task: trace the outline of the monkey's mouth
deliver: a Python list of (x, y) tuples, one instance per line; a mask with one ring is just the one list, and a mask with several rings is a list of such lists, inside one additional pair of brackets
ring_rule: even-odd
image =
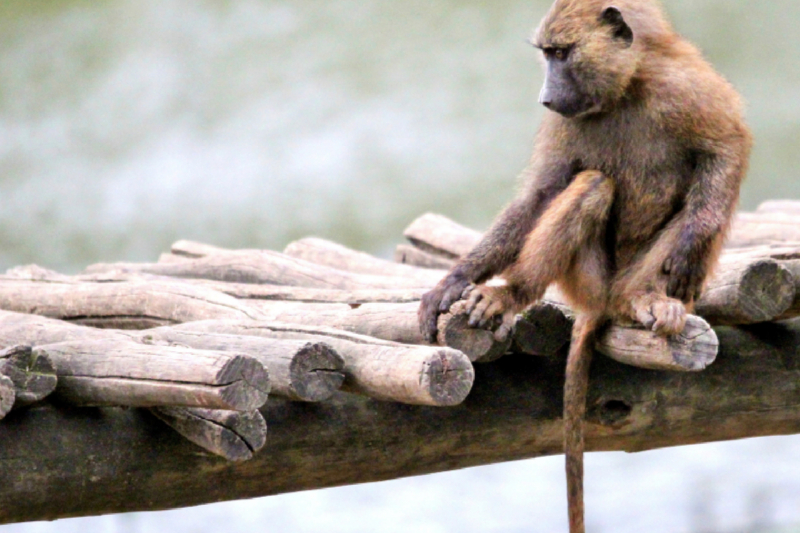
[(548, 108), (566, 118), (572, 119), (575, 118), (581, 118), (598, 113), (602, 110), (602, 102), (588, 96), (584, 96), (570, 101), (565, 101), (558, 103), (561, 105), (552, 105)]

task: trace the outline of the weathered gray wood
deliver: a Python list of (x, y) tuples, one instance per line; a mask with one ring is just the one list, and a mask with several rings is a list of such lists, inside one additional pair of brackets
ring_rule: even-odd
[(33, 352), (32, 347), (28, 345), (17, 345), (0, 349), (0, 373), (10, 378), (15, 388), (15, 407), (25, 406), (43, 399), (54, 391), (57, 383), (57, 379), (53, 363), (45, 354)]
[(595, 346), (598, 351), (619, 362), (646, 369), (670, 371), (695, 372), (703, 370), (716, 359), (719, 346), (719, 342), (716, 334), (706, 321), (699, 317), (690, 314), (682, 334), (665, 338), (649, 330), (612, 325), (599, 338)]
[(156, 281), (143, 281), (100, 283), (81, 283), (54, 281), (37, 281), (3, 278), (0, 282), (0, 309), (24, 313), (31, 313), (97, 327), (124, 329), (142, 329), (195, 320), (222, 318), (259, 318), (257, 311), (241, 301), (213, 290), (181, 283)]
[(16, 393), (14, 384), (10, 378), (4, 375), (0, 374), (0, 419), (2, 419), (10, 412), (14, 405)]
[(174, 255), (189, 258), (197, 258), (226, 252), (231, 250), (223, 247), (218, 247), (214, 245), (188, 240), (179, 240), (172, 244), (170, 252)]
[(232, 351), (247, 354), (263, 364), (269, 371), (272, 395), (277, 395), (300, 401), (324, 401), (341, 387), (344, 377), (344, 359), (329, 345), (320, 341), (266, 339), (254, 336), (228, 335), (210, 332), (199, 332), (177, 330), (171, 326), (142, 331), (142, 339), (147, 342), (165, 343), (206, 350)]
[(346, 271), (367, 274), (391, 275), (412, 279), (422, 287), (433, 287), (446, 275), (446, 271), (439, 271), (400, 264), (377, 258), (368, 254), (350, 249), (334, 242), (318, 238), (305, 238), (289, 244), (283, 252), (289, 256), (303, 259), (312, 263), (331, 267)]
[(300, 324), (332, 327), (385, 340), (409, 344), (425, 344), (419, 328), (417, 314), (418, 302), (396, 304), (318, 304), (268, 301), (252, 302), (261, 312), (265, 320)]
[(766, 244), (773, 243), (800, 242), (800, 216), (795, 213), (780, 212), (768, 213), (747, 213), (743, 212), (736, 215), (726, 245), (732, 248)]
[(327, 327), (257, 321), (202, 321), (175, 326), (176, 330), (184, 331), (225, 333), (236, 335), (250, 335), (281, 339), (297, 339), (322, 341), (332, 346), (345, 360), (343, 390), (383, 400), (417, 405), (450, 406), (460, 404), (470, 391), (474, 378), (474, 370), (468, 358), (459, 351), (445, 347), (409, 346), (355, 334)]
[(449, 259), (455, 259), (467, 254), (477, 243), (481, 237), (481, 233), (467, 228), (442, 215), (428, 213), (419, 217), (408, 226), (404, 232), (404, 236), (413, 244), (424, 251), (442, 256)]
[(760, 204), (756, 209), (756, 213), (763, 213), (769, 215), (769, 214), (782, 213), (800, 215), (800, 200), (769, 200)]
[(555, 291), (550, 291), (543, 300), (525, 311), (518, 319), (513, 334), (513, 351), (545, 357), (552, 357), (561, 354), (570, 341), (572, 328), (574, 320), (574, 313), (561, 301), (553, 300), (551, 294)]
[[(478, 368), (474, 389), (463, 405), (443, 410), (373, 401), (356, 395), (337, 394), (328, 402), (317, 404), (271, 399), (261, 410), (270, 427), (267, 445), (249, 461), (236, 464), (205, 454), (143, 410), (111, 408), (72, 410), (47, 407), (12, 411), (0, 425), (0, 522), (15, 522), (129, 511), (150, 511), (220, 501), (390, 479), (561, 453), (563, 363), (537, 358), (511, 356)], [(800, 433), (800, 389), (796, 385), (800, 364), (800, 326), (794, 323), (717, 329), (722, 350), (716, 363), (701, 373), (654, 372), (628, 367), (598, 356), (593, 363), (588, 402), (587, 449), (634, 451), (731, 439)], [(56, 441), (60, 446), (36, 446), (31, 443)]]
[(114, 271), (151, 274), (182, 278), (197, 278), (240, 283), (287, 285), (311, 288), (348, 290), (369, 289), (393, 289), (420, 288), (420, 283), (403, 277), (353, 273), (319, 265), (269, 250), (236, 250), (217, 253), (177, 263), (156, 263), (150, 264), (124, 263), (92, 265), (84, 271), (89, 274)]
[[(0, 276), (0, 282), (6, 279), (36, 281), (48, 283), (53, 283), (142, 282), (182, 283), (216, 291), (243, 300), (273, 300), (318, 303), (404, 303), (421, 300), (422, 295), (430, 288), (390, 289), (358, 289), (354, 290), (324, 289), (267, 284), (237, 283), (193, 278), (185, 279), (138, 272), (125, 272), (117, 270), (104, 271), (98, 273), (68, 276), (33, 265), (13, 269), (4, 276)], [(184, 257), (176, 256), (184, 261), (191, 260)]]
[(455, 264), (455, 260), (445, 258), (439, 255), (423, 251), (415, 246), (407, 244), (399, 244), (396, 248), (394, 256), (395, 262), (423, 268), (438, 269), (448, 270)]
[[(330, 304), (313, 304), (263, 301), (253, 303), (261, 312), (265, 320), (290, 323), (331, 327), (375, 338), (407, 344), (420, 345), (427, 345), (420, 331), (417, 313), (419, 302), (401, 304), (381, 303), (371, 303), (360, 305)], [(440, 330), (441, 334), (440, 343), (465, 352), (471, 361), (487, 361), (497, 358), (507, 351), (509, 343), (497, 343), (490, 332), (469, 328), (466, 317), (457, 315), (448, 314), (441, 317)]]
[(115, 340), (71, 341), (34, 347), (35, 354), (43, 353), (54, 362), (58, 379), (55, 395), (61, 400), (76, 405), (173, 406), (200, 407), (246, 411), (258, 408), (265, 402), (269, 391), (269, 375), (263, 365), (252, 358), (227, 352), (151, 345)]
[(696, 306), (697, 313), (716, 325), (750, 324), (769, 321), (784, 314), (793, 304), (796, 292), (794, 276), (788, 269), (775, 260), (769, 259), (762, 259), (753, 261), (739, 261), (723, 260), (711, 277)]
[(272, 300), (317, 303), (338, 303), (351, 304), (374, 303), (405, 303), (419, 301), (428, 288), (396, 289), (361, 289), (353, 290), (321, 289), (261, 284), (260, 285), (239, 283), (221, 282), (211, 280), (190, 279), (182, 281), (215, 290), (243, 300)]
[(155, 407), (150, 410), (153, 414), (190, 441), (204, 449), (229, 461), (245, 461), (251, 459), (254, 453), (261, 449), (266, 442), (267, 430), (266, 422), (260, 412), (256, 410), (244, 412), (196, 408), (166, 407)]
[(506, 341), (500, 342), (496, 340), (492, 332), (484, 329), (470, 327), (468, 323), (469, 316), (466, 312), (466, 302), (458, 301), (452, 305), (448, 313), (440, 315), (438, 322), (438, 343), (462, 351), (471, 361), (484, 363), (493, 361), (506, 354), (509, 350), (512, 340), (510, 335)]

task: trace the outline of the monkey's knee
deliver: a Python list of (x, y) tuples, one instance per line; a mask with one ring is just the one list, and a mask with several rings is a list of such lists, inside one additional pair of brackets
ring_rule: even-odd
[(614, 199), (615, 186), (613, 181), (610, 177), (599, 171), (595, 170), (587, 170), (577, 174), (570, 186), (579, 189), (582, 202), (580, 205), (583, 213), (594, 218), (601, 218), (605, 219), (612, 204)]

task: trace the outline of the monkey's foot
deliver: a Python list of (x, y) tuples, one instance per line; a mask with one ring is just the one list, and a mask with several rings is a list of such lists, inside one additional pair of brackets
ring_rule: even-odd
[(465, 294), (467, 301), (466, 311), (470, 314), (469, 323), (470, 327), (476, 327), (487, 329), (495, 325), (499, 320), (499, 324), (494, 331), (494, 336), (497, 341), (502, 342), (506, 340), (515, 323), (516, 316), (522, 309), (514, 297), (512, 291), (507, 285), (501, 286), (488, 286), (484, 284), (468, 288)]
[(687, 313), (684, 304), (679, 300), (662, 295), (649, 294), (632, 300), (632, 307), (637, 320), (645, 326), (660, 335), (667, 336), (680, 334), (684, 329), (687, 318)]

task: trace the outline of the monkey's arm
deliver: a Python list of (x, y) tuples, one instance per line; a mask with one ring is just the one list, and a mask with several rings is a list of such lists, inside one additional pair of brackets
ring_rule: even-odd
[(693, 302), (699, 295), (706, 277), (717, 258), (738, 201), (740, 184), (745, 174), (749, 152), (749, 136), (746, 132), (741, 136), (731, 139), (712, 153), (706, 152), (698, 155), (693, 179), (685, 199), (684, 207), (676, 219), (674, 244), (663, 265), (663, 271), (668, 276), (667, 295), (688, 303)]
[(424, 295), (418, 312), (421, 332), (428, 342), (435, 342), (437, 331), (437, 321), (439, 314), (446, 312), (452, 304), (460, 299), (466, 287), (473, 283), (480, 283), (499, 273), (514, 262), (517, 258), (527, 235), (532, 229), (544, 209), (557, 194), (565, 188), (574, 173), (570, 165), (555, 165), (544, 171), (531, 166), (526, 172), (531, 180), (526, 193), (511, 203), (498, 217), (490, 229), (472, 251), (459, 261), (436, 287)]

